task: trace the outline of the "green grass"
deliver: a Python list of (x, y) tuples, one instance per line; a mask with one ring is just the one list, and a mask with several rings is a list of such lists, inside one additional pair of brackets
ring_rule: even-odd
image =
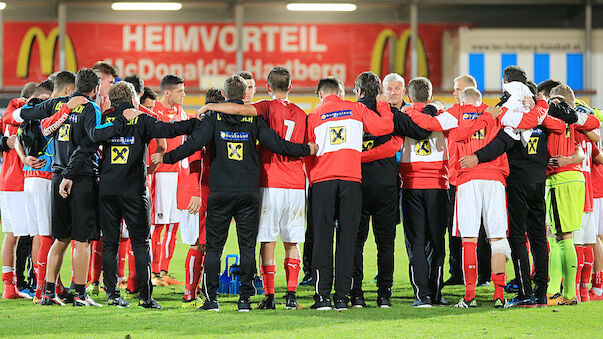
[[(375, 308), (376, 288), (370, 281), (376, 270), (376, 252), (373, 237), (369, 238), (365, 251), (365, 280), (364, 287), (369, 308), (358, 310), (320, 312), (308, 309), (312, 302), (313, 288), (300, 287), (298, 292), (303, 310), (284, 311), (284, 300), (280, 299), (286, 288), (282, 266), (283, 250), (280, 243), (277, 248), (277, 263), (276, 288), (280, 303), (276, 311), (266, 311), (254, 310), (246, 315), (236, 312), (236, 296), (220, 296), (221, 309), (219, 313), (205, 313), (181, 308), (183, 287), (160, 287), (155, 289), (154, 297), (163, 305), (164, 310), (146, 310), (133, 307), (126, 309), (107, 308), (103, 292), (95, 299), (105, 304), (104, 308), (41, 307), (24, 300), (0, 300), (0, 335), (4, 337), (23, 337), (30, 336), (60, 338), (103, 337), (122, 338), (128, 336), (133, 338), (214, 337), (286, 337), (290, 338), (305, 337), (470, 337), (477, 335), (496, 337), (517, 337), (528, 336), (551, 337), (599, 337), (603, 332), (601, 317), (603, 310), (603, 302), (584, 303), (577, 306), (553, 307), (534, 309), (514, 309), (496, 310), (492, 308), (492, 287), (478, 288), (477, 292), (479, 305), (478, 309), (457, 309), (450, 307), (436, 307), (429, 309), (414, 309), (409, 305), (413, 300), (413, 294), (408, 277), (408, 263), (403, 241), (403, 229), (399, 226), (396, 242), (396, 267), (394, 287), (393, 307), (389, 309)], [(170, 268), (178, 279), (184, 279), (184, 261), (187, 247), (179, 242)], [(445, 287), (444, 296), (451, 302), (457, 301), (464, 293), (463, 287)], [(233, 226), (224, 254), (238, 253)], [(69, 281), (70, 255), (66, 255), (62, 273), (64, 280)], [(251, 301), (259, 302), (262, 296), (254, 296)], [(509, 263), (507, 271), (512, 279), (512, 269)]]

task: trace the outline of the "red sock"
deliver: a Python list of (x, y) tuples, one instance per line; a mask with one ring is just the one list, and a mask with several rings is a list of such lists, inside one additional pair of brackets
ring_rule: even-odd
[(595, 278), (593, 283), (593, 287), (596, 288), (603, 288), (603, 271), (600, 271), (595, 273)]
[(506, 276), (504, 272), (502, 273), (494, 274), (493, 272), (491, 275), (491, 279), (494, 285), (495, 289), (494, 296), (494, 300), (499, 299), (504, 299), (504, 289), (506, 286)]
[(287, 284), (287, 291), (296, 292), (297, 288), (301, 261), (295, 258), (286, 258), (284, 262), (284, 266), (286, 274)]
[(36, 277), (36, 285), (35, 298), (41, 299), (43, 293), (45, 288), (45, 280), (47, 265), (48, 254), (51, 247), (53, 243), (52, 237), (48, 236), (40, 236), (40, 245), (38, 255), (36, 259), (35, 271)]
[(60, 274), (57, 278), (57, 281), (55, 287), (55, 293), (61, 295), (65, 294), (67, 291), (63, 284), (62, 283), (60, 276)]
[(580, 289), (588, 289), (589, 285), (589, 280), (591, 273), (593, 269), (594, 259), (594, 252), (592, 246), (584, 247), (584, 251), (583, 267), (581, 273), (581, 282)]
[(185, 284), (184, 298), (187, 300), (191, 300), (196, 298), (197, 286), (198, 288), (203, 253), (197, 250), (190, 248), (188, 252), (185, 264), (186, 279)]
[[(71, 248), (71, 249), (72, 263), (73, 261), (75, 245), (75, 240), (71, 240), (70, 244)], [(73, 286), (75, 283), (74, 276), (73, 267), (72, 265), (71, 274), (71, 282)], [(87, 281), (89, 281), (91, 277), (90, 276), (90, 268), (88, 271), (88, 276)]]
[(138, 282), (135, 265), (135, 260), (131, 246), (131, 244), (130, 240), (128, 240), (127, 244), (128, 270), (128, 283), (127, 288), (130, 292), (134, 292), (137, 291), (138, 287)]
[(475, 298), (475, 286), (477, 278), (477, 256), (476, 254), (477, 244), (472, 242), (463, 242), (462, 246), (463, 256), (462, 255), (463, 262), (464, 278), (465, 286), (466, 290), (464, 299), (468, 301)]
[(92, 271), (91, 276), (91, 282), (99, 282), (102, 270), (102, 235), (99, 241), (92, 241), (92, 248), (91, 267)]
[(169, 266), (174, 253), (177, 238), (177, 234), (179, 223), (168, 224), (168, 228), (164, 235), (161, 248), (161, 266), (160, 264), (161, 271), (169, 272)]
[(262, 272), (262, 277), (264, 285), (265, 295), (274, 295), (275, 291), (275, 281), (276, 265), (262, 265), (263, 273)]
[(577, 294), (579, 297), (579, 291), (582, 274), (581, 274), (584, 263), (584, 247), (580, 245), (575, 245), (575, 247), (577, 258), (577, 267), (576, 280), (576, 284), (575, 289), (576, 287)]
[(126, 276), (125, 272), (126, 260), (128, 248), (127, 246), (128, 242), (128, 238), (120, 238), (119, 246), (118, 251), (118, 280), (122, 279)]
[(15, 276), (13, 271), (10, 272), (2, 273), (2, 280), (5, 285), (14, 285)]
[(152, 272), (159, 274), (160, 272), (161, 251), (162, 245), (161, 237), (161, 233), (165, 225), (163, 224), (152, 225), (151, 251), (152, 249)]

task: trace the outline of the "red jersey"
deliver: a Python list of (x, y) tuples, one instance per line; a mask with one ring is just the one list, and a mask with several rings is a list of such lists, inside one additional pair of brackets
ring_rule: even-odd
[[(177, 207), (179, 209), (183, 210), (188, 207), (191, 197), (195, 196), (197, 197), (201, 197), (200, 182), (202, 167), (202, 162), (201, 151), (197, 151), (192, 155), (178, 162)], [(188, 118), (196, 119), (196, 115), (188, 115)]]
[[(591, 176), (593, 192), (593, 197), (594, 199), (598, 199), (603, 198), (603, 164), (593, 163), (593, 166), (591, 172)], [(599, 148), (596, 149), (599, 150)]]
[[(13, 148), (3, 154), (3, 162), (0, 171), (0, 191), (24, 191), (24, 181), (23, 164), (17, 153)], [(6, 109), (2, 118), (2, 129), (4, 136), (16, 135), (19, 125), (13, 117), (13, 112), (17, 109), (25, 105), (25, 103), (16, 98), (10, 101)]]
[[(165, 122), (172, 122), (179, 121), (187, 119), (187, 115), (184, 111), (182, 107), (177, 105), (173, 106), (172, 109), (168, 109), (164, 106), (158, 101), (156, 101), (153, 110), (158, 116), (158, 120), (159, 119)], [(172, 151), (183, 143), (183, 136), (179, 136), (171, 139), (166, 139), (167, 147), (166, 152)], [(169, 164), (161, 163), (157, 168), (156, 172), (178, 172), (178, 164)]]
[(585, 157), (582, 163), (582, 171), (584, 175), (585, 179), (585, 199), (584, 212), (593, 212), (593, 201), (594, 197), (593, 192), (593, 174), (592, 176), (593, 168), (593, 160), (600, 152), (596, 145), (582, 133), (576, 133), (576, 140), (580, 147), (581, 146), (584, 152)]
[(312, 183), (330, 180), (341, 180), (361, 182), (361, 160), (363, 131), (376, 135), (384, 135), (393, 132), (393, 116), (389, 104), (385, 102), (377, 102), (377, 109), (380, 116), (360, 102), (352, 102), (340, 99), (337, 95), (330, 95), (323, 99), (322, 103), (309, 114), (307, 121), (307, 141), (316, 143), (319, 147), (318, 153), (310, 158), (306, 165), (310, 167), (309, 172), (309, 177)]
[[(258, 116), (262, 117), (277, 134), (286, 140), (297, 143), (304, 143), (306, 128), (306, 121), (307, 117), (306, 113), (294, 104), (286, 100), (276, 99), (271, 100), (263, 100), (253, 104), (257, 112)], [(267, 187), (291, 189), (305, 189), (305, 175), (301, 158), (291, 157), (286, 156), (275, 153), (260, 144), (259, 153), (259, 159), (261, 168), (260, 175), (260, 187)]]

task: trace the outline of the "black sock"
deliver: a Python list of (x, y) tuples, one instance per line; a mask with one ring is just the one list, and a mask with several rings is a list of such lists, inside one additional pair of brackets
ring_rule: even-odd
[(75, 290), (76, 294), (81, 296), (86, 294), (86, 289), (85, 284), (75, 284)]
[(55, 291), (56, 285), (55, 283), (47, 282), (46, 283), (45, 290), (45, 294), (51, 297), (54, 297), (55, 295)]

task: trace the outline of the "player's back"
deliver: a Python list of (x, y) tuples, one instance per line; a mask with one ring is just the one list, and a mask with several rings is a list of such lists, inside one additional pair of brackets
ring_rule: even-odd
[[(280, 136), (286, 140), (297, 143), (303, 143), (305, 138), (306, 124), (306, 113), (293, 103), (286, 100), (278, 99), (264, 100), (254, 104), (258, 114), (264, 118), (272, 129)], [(261, 168), (260, 177), (260, 187), (269, 187), (293, 189), (305, 189), (305, 177), (302, 160), (297, 157), (290, 157), (274, 153), (267, 148), (260, 145), (260, 164)]]

